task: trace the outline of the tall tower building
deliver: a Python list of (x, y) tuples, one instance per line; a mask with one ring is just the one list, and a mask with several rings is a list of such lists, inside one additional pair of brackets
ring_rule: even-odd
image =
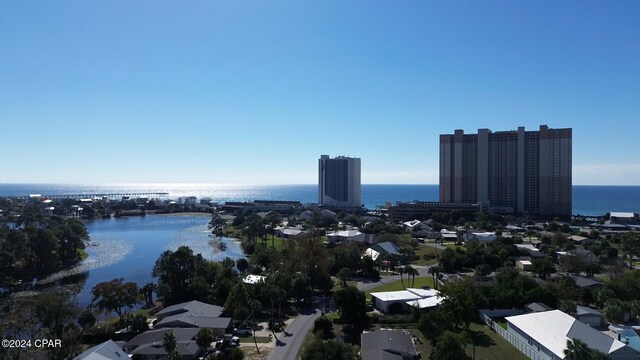
[(361, 159), (339, 156), (331, 159), (328, 155), (321, 155), (319, 162), (319, 171), (318, 204), (324, 206), (336, 208), (355, 209), (361, 207)]
[(439, 181), (440, 201), (464, 203), (488, 202), (493, 211), (548, 216), (570, 216), (572, 212), (572, 129), (550, 129), (545, 125), (541, 125), (539, 131), (525, 131), (524, 127), (519, 127), (517, 131), (492, 132), (487, 129), (479, 129), (477, 134), (466, 134), (461, 130), (457, 130), (452, 134), (440, 135), (440, 177)]

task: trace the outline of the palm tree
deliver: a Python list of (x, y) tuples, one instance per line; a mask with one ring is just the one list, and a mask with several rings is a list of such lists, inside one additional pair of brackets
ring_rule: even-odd
[(587, 344), (578, 339), (568, 339), (567, 342), (567, 346), (565, 350), (564, 349), (565, 360), (604, 360), (609, 358), (605, 354), (597, 350), (589, 348)]
[(214, 336), (211, 330), (206, 328), (201, 328), (197, 334), (196, 335), (196, 343), (200, 349), (203, 354), (209, 346), (210, 346), (214, 339)]
[(163, 338), (163, 343), (162, 345), (164, 349), (170, 357), (173, 356), (173, 353), (176, 352), (177, 342), (175, 335), (174, 335), (173, 331), (172, 331), (165, 333), (165, 334)]
[(415, 276), (419, 274), (417, 270), (410, 265), (406, 265), (404, 269), (404, 271), (407, 275), (407, 280), (410, 275), (412, 278), (412, 286), (415, 286)]
[(399, 266), (398, 271), (400, 275), (401, 281), (403, 288), (407, 289), (406, 288), (404, 284), (403, 277), (404, 271), (404, 267), (400, 267)]
[(433, 277), (434, 288), (436, 288), (437, 290), (438, 284), (438, 273), (439, 275), (442, 271), (442, 267), (439, 265), (434, 265), (429, 268), (428, 271)]

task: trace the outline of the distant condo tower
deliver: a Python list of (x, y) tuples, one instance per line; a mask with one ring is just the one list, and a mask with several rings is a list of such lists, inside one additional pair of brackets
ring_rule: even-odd
[(319, 162), (319, 174), (318, 203), (320, 205), (332, 208), (337, 208), (353, 210), (361, 207), (361, 159), (341, 156), (331, 158), (327, 155), (321, 155)]
[(469, 203), (486, 202), (494, 212), (526, 214), (546, 216), (570, 216), (572, 212), (572, 129), (550, 129), (545, 125), (541, 125), (539, 131), (525, 131), (524, 127), (519, 127), (517, 131), (508, 131), (492, 132), (488, 129), (479, 129), (477, 134), (464, 134), (463, 130), (455, 130), (454, 134), (440, 135), (440, 168), (439, 189), (441, 202)]

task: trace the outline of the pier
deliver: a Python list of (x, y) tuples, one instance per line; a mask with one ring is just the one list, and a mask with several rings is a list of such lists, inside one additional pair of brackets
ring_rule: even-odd
[[(41, 198), (56, 199), (80, 199), (84, 198), (121, 197), (130, 197), (151, 196), (164, 197), (170, 194), (167, 192), (130, 192), (128, 193), (95, 193), (73, 194), (42, 195), (38, 194)], [(5, 196), (2, 198), (15, 199), (27, 199), (31, 197), (31, 195), (27, 195), (25, 196)]]

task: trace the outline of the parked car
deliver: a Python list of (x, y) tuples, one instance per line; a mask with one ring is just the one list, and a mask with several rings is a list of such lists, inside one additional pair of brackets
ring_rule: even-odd
[(249, 326), (242, 326), (238, 328), (234, 328), (233, 333), (235, 335), (243, 336), (247, 336), (252, 335), (253, 331), (251, 327)]

